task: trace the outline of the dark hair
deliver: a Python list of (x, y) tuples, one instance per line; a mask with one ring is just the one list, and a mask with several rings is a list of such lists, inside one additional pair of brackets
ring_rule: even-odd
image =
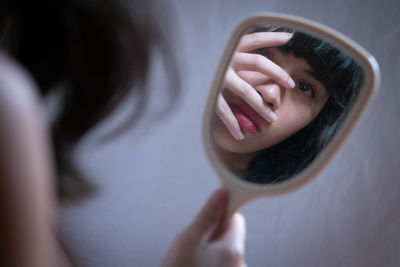
[(58, 190), (61, 198), (74, 198), (85, 195), (94, 189), (72, 164), (71, 154), (74, 147), (82, 137), (114, 110), (121, 101), (134, 90), (140, 99), (133, 117), (145, 106), (147, 97), (145, 87), (152, 51), (161, 50), (167, 68), (171, 84), (169, 88), (173, 98), (177, 93), (179, 80), (177, 74), (174, 56), (170, 49), (167, 36), (168, 32), (166, 22), (162, 21), (163, 29), (161, 30), (160, 14), (154, 14), (155, 5), (151, 5), (151, 1), (105, 0), (80, 1), (76, 0), (40, 0), (36, 1), (22, 0), (10, 0), (0, 3), (1, 15), (9, 19), (8, 28), (2, 46), (29, 71), (37, 83), (41, 94), (45, 96), (55, 90), (60, 90), (61, 98), (60, 111), (52, 127), (52, 137), (58, 174)]
[[(293, 53), (294, 56), (304, 58), (313, 70), (315, 74), (315, 78), (321, 81), (325, 87), (329, 96), (324, 106), (314, 120), (301, 130), (279, 143), (271, 147), (258, 152), (252, 160), (243, 175), (243, 179), (252, 182), (266, 184), (281, 182), (300, 172), (310, 164), (324, 147), (329, 143), (335, 133), (346, 117), (358, 93), (362, 74), (362, 70), (358, 64), (347, 55), (326, 42), (300, 32), (294, 32), (294, 35), (286, 45), (279, 47), (280, 51), (286, 54)], [(263, 29), (258, 28), (257, 31), (290, 31), (284, 28), (275, 27), (271, 28)]]

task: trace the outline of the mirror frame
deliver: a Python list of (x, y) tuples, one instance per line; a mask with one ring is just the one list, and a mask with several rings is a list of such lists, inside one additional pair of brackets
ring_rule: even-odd
[[(267, 196), (273, 196), (291, 192), (303, 186), (317, 176), (333, 157), (342, 145), (353, 129), (370, 102), (373, 96), (377, 93), (380, 80), (380, 73), (378, 64), (374, 57), (363, 48), (348, 37), (331, 28), (311, 20), (291, 15), (276, 13), (260, 13), (246, 19), (237, 26), (232, 35), (225, 49), (212, 83), (209, 94), (203, 118), (203, 144), (209, 161), (215, 170), (223, 188), (227, 190), (230, 195), (230, 200), (227, 217), (228, 216), (252, 199)], [(310, 35), (327, 41), (354, 58), (363, 70), (363, 82), (361, 91), (351, 110), (335, 135), (325, 148), (315, 159), (312, 163), (293, 178), (278, 184), (270, 185), (263, 185), (251, 183), (238, 178), (230, 171), (224, 165), (218, 157), (215, 151), (212, 139), (211, 130), (212, 119), (215, 113), (215, 108), (217, 96), (224, 78), (227, 67), (241, 37), (251, 27), (255, 25), (270, 25), (272, 24), (292, 28)]]

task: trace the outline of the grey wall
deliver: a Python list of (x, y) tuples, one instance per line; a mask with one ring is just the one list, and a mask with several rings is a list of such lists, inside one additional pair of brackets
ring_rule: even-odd
[[(381, 89), (367, 113), (331, 163), (315, 180), (296, 192), (284, 196), (259, 200), (250, 204), (242, 211), (247, 221), (247, 236), (246, 253), (249, 266), (398, 266), (400, 262), (400, 210), (399, 158), (400, 110), (400, 61), (399, 57), (400, 37), (400, 1), (357, 0), (321, 1), (316, 0), (298, 1), (281, 0), (233, 1), (176, 1), (174, 3), (177, 23), (176, 28), (182, 38), (176, 42), (175, 49), (182, 57), (181, 65), (183, 81), (182, 96), (172, 113), (167, 114), (163, 120), (153, 120), (149, 113), (130, 130), (110, 143), (100, 146), (95, 144), (96, 134), (87, 139), (77, 152), (77, 160), (99, 189), (99, 194), (80, 204), (61, 207), (59, 215), (60, 234), (69, 252), (79, 266), (157, 266), (173, 238), (192, 219), (213, 189), (218, 187), (217, 179), (206, 159), (201, 142), (201, 119), (209, 87), (226, 42), (238, 22), (255, 12), (266, 11), (282, 12), (306, 17), (330, 26), (351, 37), (372, 53), (380, 64), (382, 75)], [(161, 104), (163, 82), (157, 73), (152, 84), (154, 90), (151, 107), (156, 110)], [(99, 128), (97, 134), (128, 114), (129, 106), (125, 106), (104, 126)]]

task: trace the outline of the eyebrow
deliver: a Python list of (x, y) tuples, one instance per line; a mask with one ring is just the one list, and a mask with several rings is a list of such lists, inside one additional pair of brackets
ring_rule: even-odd
[(315, 80), (316, 80), (320, 83), (325, 86), (323, 81), (319, 78), (318, 78), (316, 73), (312, 70), (303, 70), (305, 71), (301, 71), (306, 74)]
[(302, 72), (306, 74), (306, 75), (320, 83), (324, 88), (327, 93), (328, 93), (327, 87), (324, 81), (322, 81), (319, 77), (318, 79), (318, 75), (312, 70), (303, 70)]

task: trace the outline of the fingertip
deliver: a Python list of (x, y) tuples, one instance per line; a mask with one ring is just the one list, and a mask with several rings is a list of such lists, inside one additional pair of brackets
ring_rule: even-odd
[(293, 36), (293, 33), (286, 33), (286, 36), (285, 36), (288, 42)]
[(228, 223), (226, 230), (225, 235), (231, 235), (233, 231), (235, 234), (236, 235), (244, 237), (246, 230), (246, 222), (244, 217), (241, 213), (237, 212), (233, 214)]
[(219, 190), (214, 191), (210, 197), (207, 203), (213, 206), (224, 206), (227, 200), (227, 195), (226, 191), (222, 189), (217, 189)]
[(267, 113), (269, 114), (267, 115), (270, 120), (271, 123), (277, 120), (277, 116), (276, 113), (271, 110)]
[(239, 130), (240, 131), (235, 132), (234, 137), (235, 139), (239, 140), (239, 141), (244, 139), (244, 137), (243, 133)]
[(232, 250), (235, 251), (244, 252), (245, 248), (246, 230), (246, 224), (245, 219), (243, 215), (239, 213), (234, 213), (236, 214), (233, 214), (226, 230), (222, 236), (221, 241), (229, 243)]
[(245, 218), (241, 213), (237, 212), (232, 216), (233, 223), (237, 226), (235, 227), (239, 227), (243, 232), (245, 232), (246, 226), (246, 222)]
[(295, 87), (295, 83), (293, 79), (290, 77), (288, 77), (287, 82), (287, 86), (288, 84), (289, 88), (294, 88)]

